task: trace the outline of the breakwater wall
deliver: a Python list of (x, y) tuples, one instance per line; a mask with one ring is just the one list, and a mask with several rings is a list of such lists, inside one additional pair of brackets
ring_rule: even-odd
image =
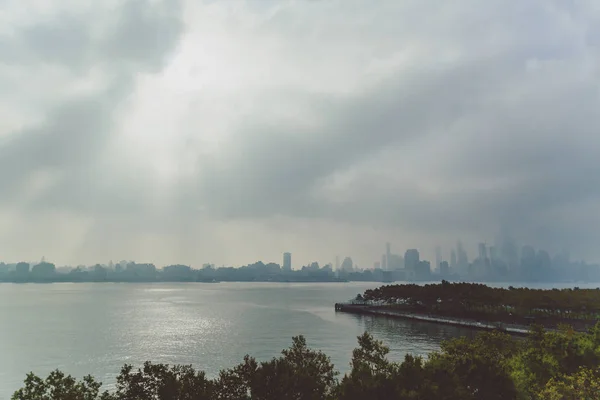
[(410, 313), (392, 309), (383, 306), (359, 305), (355, 304), (336, 303), (335, 308), (336, 312), (344, 312), (358, 314), (372, 315), (421, 321), (433, 323), (451, 325), (489, 331), (500, 330), (510, 334), (524, 336), (528, 334), (528, 329), (524, 327), (511, 326), (504, 324), (466, 320), (457, 318), (433, 316), (424, 314)]

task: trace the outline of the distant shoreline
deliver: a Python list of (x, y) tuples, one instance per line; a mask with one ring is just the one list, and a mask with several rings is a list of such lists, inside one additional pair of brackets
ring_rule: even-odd
[[(436, 280), (430, 281), (403, 281), (385, 282), (373, 280), (350, 280), (338, 278), (329, 280), (222, 280), (212, 281), (180, 280), (65, 280), (61, 279), (47, 280), (12, 280), (0, 279), (0, 284), (40, 284), (63, 283), (72, 283), (76, 284), (85, 283), (183, 283), (213, 284), (224, 283), (360, 283), (385, 284), (389, 285), (393, 284), (404, 283), (423, 285), (440, 282)], [(466, 280), (461, 282), (493, 285), (502, 284), (498, 287), (503, 287), (503, 285), (511, 285), (517, 287), (531, 288), (536, 285), (551, 285), (555, 284), (562, 285), (567, 285), (574, 287), (578, 285), (600, 287), (600, 282), (564, 281), (554, 281), (550, 282), (542, 281), (524, 282), (514, 281), (472, 281)]]
[(0, 284), (13, 284), (17, 285), (32, 284), (51, 284), (60, 283), (83, 284), (87, 283), (102, 284), (118, 283), (129, 284), (150, 284), (173, 283), (204, 284), (238, 283), (366, 283), (381, 284), (381, 282), (369, 281), (328, 280), (324, 280), (316, 281), (312, 280), (276, 281), (261, 280), (247, 281), (240, 280), (220, 281), (191, 281), (177, 280), (129, 281), (112, 281), (108, 280), (100, 281), (79, 281), (57, 280), (50, 281), (0, 281)]

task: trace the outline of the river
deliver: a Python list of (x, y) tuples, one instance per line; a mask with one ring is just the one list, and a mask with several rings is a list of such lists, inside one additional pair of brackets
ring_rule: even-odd
[(307, 339), (309, 346), (326, 352), (340, 371), (347, 372), (352, 350), (356, 345), (356, 337), (367, 330), (390, 347), (390, 359), (401, 360), (406, 353), (425, 355), (437, 349), (443, 340), (462, 335), (473, 336), (471, 329), (422, 322), (338, 313), (334, 312), (334, 303), (347, 300), (367, 289), (378, 287), (379, 283), (180, 283), (135, 284), (131, 283), (62, 283), (58, 284), (0, 284), (0, 399), (9, 399), (13, 391), (18, 388), (29, 371), (44, 375), (56, 368), (79, 377), (91, 373), (110, 388), (123, 363), (139, 365), (147, 360), (164, 363), (191, 364), (213, 376), (221, 369), (234, 366), (247, 354), (266, 361), (290, 345), (292, 336), (303, 334)]

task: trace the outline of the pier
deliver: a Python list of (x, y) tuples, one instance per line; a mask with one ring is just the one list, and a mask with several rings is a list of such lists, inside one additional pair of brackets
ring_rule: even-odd
[(346, 303), (335, 303), (335, 312), (343, 312), (357, 314), (383, 316), (385, 317), (407, 319), (442, 324), (457, 326), (489, 331), (499, 330), (514, 335), (520, 335), (524, 336), (528, 334), (529, 330), (525, 327), (515, 326), (510, 326), (506, 324), (483, 322), (447, 317), (441, 317), (429, 315), (404, 312), (383, 306), (371, 305), (360, 302), (350, 302)]

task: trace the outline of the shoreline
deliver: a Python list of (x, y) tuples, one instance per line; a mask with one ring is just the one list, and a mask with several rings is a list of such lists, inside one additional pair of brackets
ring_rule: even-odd
[(60, 283), (85, 284), (93, 283), (104, 284), (116, 283), (133, 284), (149, 284), (172, 283), (201, 284), (239, 283), (377, 283), (379, 282), (357, 281), (351, 281), (338, 279), (334, 280), (302, 280), (299, 279), (295, 280), (211, 280), (128, 280), (40, 280), (14, 281), (0, 280), (0, 284), (15, 284), (19, 285), (28, 284), (56, 284)]
[(512, 326), (500, 323), (483, 322), (447, 317), (439, 317), (413, 313), (408, 313), (395, 310), (385, 310), (375, 306), (367, 306), (335, 303), (335, 312), (343, 312), (355, 314), (380, 316), (393, 318), (414, 320), (418, 321), (455, 326), (488, 331), (500, 330), (512, 335), (527, 336), (529, 331), (528, 327), (518, 326)]

